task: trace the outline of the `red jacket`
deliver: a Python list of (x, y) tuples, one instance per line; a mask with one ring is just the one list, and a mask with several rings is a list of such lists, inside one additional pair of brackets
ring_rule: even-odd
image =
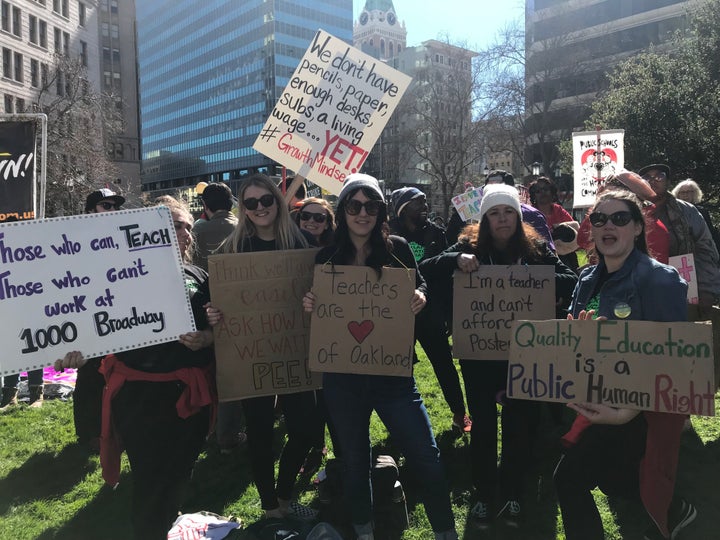
[(172, 372), (153, 373), (136, 370), (129, 367), (115, 356), (110, 354), (103, 359), (99, 370), (105, 377), (106, 384), (103, 395), (100, 454), (103, 477), (108, 484), (114, 486), (118, 484), (120, 473), (120, 458), (124, 448), (118, 434), (116, 433), (112, 419), (112, 400), (126, 381), (145, 381), (156, 382), (179, 381), (187, 385), (175, 405), (180, 418), (186, 418), (197, 413), (205, 406), (212, 406), (210, 427), (214, 424), (216, 401), (213, 390), (214, 384), (214, 376), (211, 367), (185, 367)]

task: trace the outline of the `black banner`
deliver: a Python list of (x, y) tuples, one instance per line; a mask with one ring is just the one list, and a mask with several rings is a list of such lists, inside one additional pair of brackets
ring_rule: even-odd
[(0, 122), (0, 222), (30, 219), (34, 219), (33, 189), (35, 173), (35, 151), (36, 131), (34, 122)]

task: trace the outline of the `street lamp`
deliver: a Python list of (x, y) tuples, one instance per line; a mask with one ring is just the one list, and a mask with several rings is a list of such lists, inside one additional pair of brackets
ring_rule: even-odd
[(539, 176), (541, 173), (542, 168), (542, 164), (536, 161), (532, 164), (531, 169), (532, 167), (532, 175), (535, 176)]

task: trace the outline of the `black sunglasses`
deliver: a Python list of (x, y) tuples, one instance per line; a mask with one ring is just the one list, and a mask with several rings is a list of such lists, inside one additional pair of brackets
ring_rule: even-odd
[(313, 220), (318, 223), (325, 223), (326, 219), (327, 219), (327, 215), (322, 213), (313, 213), (305, 211), (300, 211), (300, 220), (305, 221)]
[(243, 200), (243, 204), (246, 209), (253, 211), (258, 208), (258, 203), (262, 204), (263, 208), (268, 208), (272, 206), (275, 202), (275, 197), (271, 194), (266, 194), (258, 198), (252, 197)]
[(363, 207), (368, 215), (371, 216), (377, 216), (383, 203), (382, 201), (376, 200), (369, 200), (363, 203), (355, 199), (351, 199), (346, 202), (345, 207), (346, 213), (349, 215), (358, 215)]
[(104, 210), (119, 209), (119, 205), (115, 203), (111, 202), (101, 202), (97, 204), (99, 205), (97, 206), (101, 206)]
[(631, 212), (627, 211), (619, 211), (609, 215), (601, 212), (594, 212), (589, 215), (589, 219), (593, 227), (603, 227), (609, 219), (613, 225), (620, 227), (625, 226), (633, 220)]

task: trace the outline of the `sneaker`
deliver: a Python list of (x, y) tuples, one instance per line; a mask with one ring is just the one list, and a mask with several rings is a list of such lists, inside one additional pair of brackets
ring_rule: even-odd
[(470, 433), (472, 426), (472, 421), (467, 414), (463, 413), (458, 413), (453, 415), (452, 426), (454, 430), (458, 431), (462, 434), (466, 433)]
[(291, 501), (286, 509), (281, 510), (285, 517), (293, 517), (300, 520), (307, 521), (311, 521), (316, 519), (318, 515), (318, 511), (301, 504), (296, 501)]
[(490, 526), (492, 521), (491, 517), (489, 503), (482, 501), (478, 501), (473, 507), (470, 512), (469, 521), (475, 528), (482, 529), (486, 529)]
[(230, 455), (234, 450), (247, 442), (247, 435), (243, 432), (239, 432), (233, 435), (223, 437), (218, 440), (218, 445), (220, 449), (220, 453), (224, 455)]
[(672, 511), (672, 504), (668, 519), (668, 528), (670, 532), (670, 536), (671, 540), (675, 540), (680, 531), (694, 521), (697, 516), (697, 510), (692, 504), (682, 499), (680, 511), (676, 513)]
[(502, 518), (507, 525), (511, 527), (519, 527), (520, 525), (521, 508), (519, 502), (515, 500), (508, 500), (502, 508), (498, 514), (498, 517), (502, 517)]

